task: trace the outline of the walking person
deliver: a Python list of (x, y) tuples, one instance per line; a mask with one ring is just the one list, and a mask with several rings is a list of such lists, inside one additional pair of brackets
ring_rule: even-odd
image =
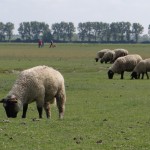
[(52, 46), (52, 48), (56, 47), (54, 43), (53, 44), (53, 40), (51, 40), (49, 48), (51, 48)]
[(39, 39), (38, 43), (38, 47), (41, 48), (42, 44), (42, 40)]

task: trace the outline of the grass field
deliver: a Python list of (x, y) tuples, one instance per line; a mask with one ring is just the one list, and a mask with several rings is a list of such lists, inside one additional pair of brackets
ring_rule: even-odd
[(9, 119), (7, 118), (2, 105), (0, 105), (0, 150), (10, 150), (14, 149), (19, 150), (71, 150), (150, 150), (150, 80), (130, 80), (130, 73), (125, 72), (125, 79), (120, 81), (120, 75), (115, 74), (113, 80), (109, 80), (107, 76), (107, 71), (111, 64), (104, 64), (96, 63), (94, 59), (96, 52), (101, 49), (106, 48), (114, 49), (117, 48), (125, 48), (131, 53), (138, 53), (144, 58), (150, 57), (150, 45), (130, 44), (123, 45), (107, 44), (57, 44), (57, 47), (49, 49), (47, 44), (44, 48), (38, 48), (36, 44), (6, 44), (0, 43), (0, 98), (3, 98), (7, 94), (17, 77), (19, 71), (38, 65), (46, 65), (51, 66), (59, 70), (64, 76), (65, 80), (67, 99), (65, 116), (63, 121), (58, 119), (58, 112), (56, 107), (52, 105), (52, 116), (51, 120), (46, 119), (45, 113), (43, 119), (38, 120), (38, 115), (35, 103), (30, 104), (28, 110), (26, 119), (21, 119), (21, 112), (19, 112), (18, 117), (14, 119)]

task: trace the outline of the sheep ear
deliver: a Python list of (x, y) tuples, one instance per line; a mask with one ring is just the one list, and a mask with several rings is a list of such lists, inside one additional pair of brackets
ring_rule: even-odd
[(2, 99), (1, 98), (0, 103), (5, 103), (6, 101), (6, 99)]

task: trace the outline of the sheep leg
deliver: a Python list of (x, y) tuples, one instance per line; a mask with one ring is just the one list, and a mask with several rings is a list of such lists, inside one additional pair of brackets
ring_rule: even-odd
[(23, 107), (23, 111), (22, 118), (26, 118), (26, 113), (28, 108), (28, 104), (24, 104)]
[(37, 109), (39, 114), (39, 118), (43, 118), (42, 117), (43, 108), (41, 106), (37, 106)]
[(123, 79), (124, 73), (124, 71), (122, 71), (121, 74), (121, 79)]
[(62, 119), (63, 119), (65, 107), (65, 96), (60, 94), (61, 95), (57, 95), (56, 97), (57, 105), (59, 112), (59, 118)]
[(147, 72), (146, 73), (147, 79), (149, 79), (149, 76)]
[(44, 108), (46, 113), (47, 118), (51, 118), (51, 116), (50, 103), (49, 102), (45, 102), (44, 104)]
[(144, 73), (142, 73), (142, 75), (141, 79), (145, 78), (144, 77)]
[(140, 72), (137, 77), (137, 79), (140, 79)]

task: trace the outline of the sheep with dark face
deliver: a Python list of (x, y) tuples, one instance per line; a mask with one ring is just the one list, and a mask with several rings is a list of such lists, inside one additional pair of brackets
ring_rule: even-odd
[(142, 57), (141, 56), (137, 54), (132, 54), (134, 55), (128, 55), (123, 57), (119, 57), (118, 60), (117, 58), (113, 65), (109, 68), (108, 73), (108, 78), (111, 79), (113, 78), (114, 73), (122, 74), (121, 75), (121, 79), (123, 79), (124, 73), (124, 71), (128, 71), (129, 72), (133, 71), (134, 67), (142, 60)]
[(148, 80), (149, 78), (148, 72), (150, 71), (150, 58), (147, 59), (143, 60), (142, 60), (136, 65), (131, 75), (132, 79), (135, 78), (136, 79), (140, 78), (140, 74), (142, 74), (142, 78), (140, 79), (144, 79), (144, 74), (146, 74)]
[(106, 52), (111, 51), (108, 49), (103, 49), (99, 51), (98, 51), (95, 58), (96, 62), (98, 62), (103, 56)]
[(7, 117), (11, 117), (13, 118), (17, 117), (18, 112), (20, 111), (23, 106), (23, 111), (22, 118), (26, 118), (26, 114), (28, 106), (28, 104), (33, 102), (34, 101), (36, 102), (37, 108), (39, 114), (39, 118), (42, 118), (42, 114), (43, 108), (44, 107), (46, 114), (47, 118), (51, 118), (50, 104), (54, 102), (55, 98), (59, 112), (59, 118), (63, 118), (64, 114), (65, 104), (66, 98), (64, 80), (63, 76), (59, 72), (52, 68), (45, 66), (38, 66), (33, 68), (22, 71), (18, 77), (12, 88), (6, 97), (0, 101), (3, 105), (5, 109), (7, 116)]
[(113, 60), (115, 53), (113, 50), (109, 50), (111, 51), (106, 52), (103, 56), (100, 61), (101, 63), (105, 62), (106, 64), (108, 62), (112, 63), (113, 61)]

